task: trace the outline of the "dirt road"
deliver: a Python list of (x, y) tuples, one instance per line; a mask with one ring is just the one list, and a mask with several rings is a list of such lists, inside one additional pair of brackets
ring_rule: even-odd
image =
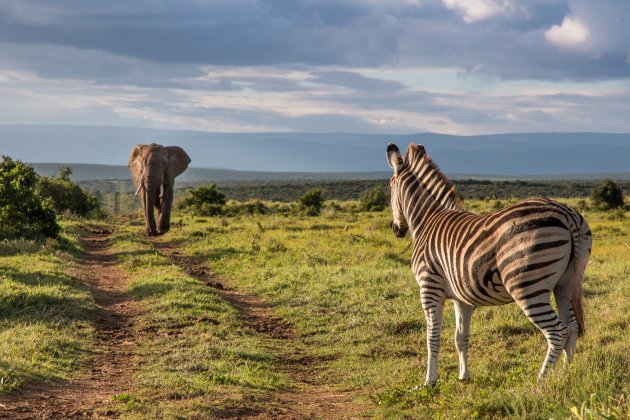
[[(85, 283), (91, 291), (95, 301), (102, 309), (101, 315), (95, 321), (97, 344), (95, 354), (90, 358), (83, 374), (70, 381), (33, 383), (0, 398), (0, 418), (17, 419), (62, 419), (115, 417), (119, 414), (112, 408), (114, 395), (131, 391), (131, 377), (140, 360), (133, 355), (139, 339), (134, 332), (135, 318), (139, 316), (139, 305), (126, 293), (128, 277), (118, 263), (116, 254), (111, 250), (109, 243), (111, 232), (106, 230), (89, 231), (81, 241), (85, 251), (80, 265), (72, 275)], [(292, 325), (275, 316), (262, 299), (235, 290), (212, 274), (210, 269), (195, 259), (180, 252), (175, 245), (161, 238), (151, 241), (158, 251), (193, 277), (213, 288), (239, 311), (248, 328), (258, 336), (265, 347), (282, 362), (280, 369), (292, 380), (289, 389), (270, 393), (264, 400), (253, 401), (253, 407), (240, 407), (233, 417), (264, 419), (306, 419), (357, 418), (363, 408), (352, 401), (351, 393), (338, 391), (317, 381), (317, 372), (325, 361), (310, 357), (302, 350)]]
[(133, 329), (134, 318), (137, 313), (137, 307), (125, 291), (128, 278), (117, 264), (116, 256), (109, 247), (110, 232), (106, 230), (95, 230), (89, 232), (81, 241), (85, 251), (81, 264), (72, 275), (85, 283), (91, 291), (95, 302), (103, 309), (100, 315), (95, 321), (97, 344), (95, 353), (89, 361), (85, 372), (74, 380), (62, 382), (49, 382), (28, 384), (20, 390), (0, 398), (0, 418), (17, 419), (45, 419), (106, 418), (116, 413), (107, 410), (113, 403), (113, 395), (124, 392), (129, 386), (133, 367), (131, 358), (135, 344)]

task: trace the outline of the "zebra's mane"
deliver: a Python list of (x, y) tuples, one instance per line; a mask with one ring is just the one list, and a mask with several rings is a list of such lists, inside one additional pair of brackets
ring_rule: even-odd
[(455, 186), (441, 171), (437, 165), (424, 150), (424, 146), (411, 144), (408, 149), (405, 158), (406, 163), (418, 182), (427, 194), (446, 207), (453, 208), (463, 209), (463, 204), (456, 191)]

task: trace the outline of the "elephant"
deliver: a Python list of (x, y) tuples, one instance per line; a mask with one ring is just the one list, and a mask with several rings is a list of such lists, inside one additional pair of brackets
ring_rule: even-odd
[[(186, 170), (191, 160), (187, 153), (182, 148), (175, 146), (164, 146), (153, 143), (148, 145), (139, 144), (134, 147), (130, 155), (128, 164), (133, 182), (136, 189), (136, 195), (140, 198), (144, 210), (145, 228), (147, 236), (154, 236), (166, 233), (170, 228), (170, 217), (173, 200), (173, 190), (175, 178)], [(157, 212), (158, 221), (156, 227), (156, 220), (154, 214), (154, 206)]]

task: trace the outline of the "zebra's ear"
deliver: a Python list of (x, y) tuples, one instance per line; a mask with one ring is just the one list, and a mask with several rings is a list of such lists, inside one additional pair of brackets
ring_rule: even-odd
[(403, 164), (403, 159), (399, 149), (395, 144), (389, 143), (387, 147), (386, 153), (388, 165), (394, 170), (394, 175), (397, 175), (402, 168)]

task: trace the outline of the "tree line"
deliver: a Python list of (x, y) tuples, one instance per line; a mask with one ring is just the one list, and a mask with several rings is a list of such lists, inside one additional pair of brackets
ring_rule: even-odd
[[(138, 204), (129, 181), (107, 181), (74, 183), (71, 179), (71, 169), (63, 166), (54, 176), (39, 176), (31, 166), (5, 156), (0, 163), (0, 239), (57, 237), (59, 233), (58, 217), (102, 218), (106, 211), (116, 213), (128, 213), (137, 211)], [(297, 180), (299, 181), (231, 182), (216, 184), (184, 184), (179, 186), (176, 206), (183, 212), (205, 216), (268, 213), (297, 213), (307, 215), (318, 215), (326, 208), (347, 211), (383, 211), (389, 204), (389, 188), (387, 180)], [(617, 182), (607, 179), (603, 181), (491, 181), (469, 179), (454, 181), (458, 192), (464, 199), (499, 200), (530, 197), (583, 198), (590, 197), (591, 205), (602, 210), (624, 207), (623, 190), (630, 191), (630, 181)]]

